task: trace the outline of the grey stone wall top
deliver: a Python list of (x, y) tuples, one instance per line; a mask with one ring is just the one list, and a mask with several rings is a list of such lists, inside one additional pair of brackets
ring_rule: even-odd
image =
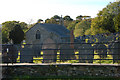
[[(8, 65), (9, 66), (29, 66), (34, 65), (38, 66), (42, 65), (40, 66), (45, 65), (67, 65), (65, 66), (69, 65), (73, 65), (78, 66), (76, 65), (80, 66), (78, 65), (85, 66), (120, 66), (120, 64), (99, 64), (85, 63), (38, 63), (40, 64), (32, 63), (17, 63), (11, 64), (12, 63), (8, 64)], [(0, 66), (7, 66), (7, 65), (7, 64), (0, 64)]]

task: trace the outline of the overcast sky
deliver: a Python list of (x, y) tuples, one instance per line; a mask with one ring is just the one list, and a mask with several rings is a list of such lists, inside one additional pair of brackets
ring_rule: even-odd
[(63, 16), (67, 15), (72, 16), (70, 17), (74, 19), (77, 17), (75, 16), (84, 15), (88, 15), (92, 17), (92, 18), (96, 16), (97, 13), (105, 7), (111, 2), (116, 1), (114, 0), (0, 0), (0, 24), (6, 21), (13, 21), (13, 20), (29, 23), (32, 19), (32, 23), (38, 22), (37, 21), (38, 19), (42, 19), (44, 20), (48, 18), (50, 18), (55, 15), (59, 15), (59, 16), (63, 15)]

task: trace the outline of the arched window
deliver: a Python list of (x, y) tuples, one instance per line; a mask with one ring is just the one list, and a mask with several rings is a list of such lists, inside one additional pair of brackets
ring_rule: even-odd
[(38, 29), (36, 32), (36, 39), (40, 39), (41, 35), (40, 36), (40, 31)]

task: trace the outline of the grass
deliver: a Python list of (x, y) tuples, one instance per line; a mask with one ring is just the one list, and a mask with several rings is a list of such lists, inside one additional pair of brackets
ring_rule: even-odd
[[(109, 64), (113, 64), (113, 60), (94, 60), (93, 63), (94, 64), (100, 63)], [(104, 59), (113, 59), (112, 55), (107, 55), (107, 58)], [(101, 59), (100, 58), (98, 55), (94, 55), (94, 59)], [(95, 53), (93, 54), (98, 54), (96, 53)]]
[[(113, 64), (113, 62), (113, 60), (93, 60), (93, 64), (97, 64), (101, 63), (108, 64)], [(43, 52), (41, 52), (41, 57), (33, 57), (33, 63), (42, 63), (43, 57)], [(57, 60), (56, 63), (79, 63), (79, 60), (69, 60), (62, 62), (59, 60)], [(99, 53), (93, 53), (96, 54), (96, 55), (94, 55), (94, 59), (100, 59), (99, 55), (97, 55)], [(76, 59), (79, 59), (79, 54), (78, 56), (79, 52), (77, 51), (76, 50), (75, 55)], [(17, 62), (19, 63), (20, 61), (20, 51), (18, 54)], [(107, 58), (105, 59), (113, 59), (112, 55), (107, 55)], [(57, 59), (60, 59), (60, 54), (59, 56), (60, 52), (59, 50), (57, 53)], [(114, 63), (114, 64), (118, 64), (119, 63)], [(94, 45), (93, 43), (92, 46)], [(107, 45), (106, 44), (106, 46), (107, 46)]]
[[(41, 76), (35, 77), (37, 76), (30, 76), (24, 75), (22, 76), (13, 76), (13, 78), (9, 79), (9, 80), (120, 80), (120, 78), (107, 77), (93, 76)], [(2, 79), (4, 80), (8, 80), (8, 79)]]
[[(101, 63), (108, 64), (113, 64), (113, 62), (113, 60), (93, 60), (93, 64), (97, 64)], [(42, 57), (41, 55), (41, 57), (33, 57), (33, 63), (42, 63), (43, 58), (43, 52), (41, 52)], [(79, 63), (79, 60), (68, 60), (64, 62), (62, 62), (59, 60), (57, 60), (56, 63)], [(79, 52), (77, 51), (76, 50), (75, 55), (76, 59), (79, 59), (79, 54), (78, 56)], [(17, 62), (20, 62), (20, 51), (18, 54)], [(57, 59), (60, 59), (60, 54), (59, 56), (60, 52), (59, 50), (57, 53)], [(112, 59), (114, 58), (110, 55), (107, 55), (107, 58), (105, 59)], [(97, 55), (94, 55), (94, 59), (99, 59), (101, 58)], [(96, 42), (98, 42), (98, 39), (96, 37)], [(88, 39), (86, 39), (86, 44), (88, 41)], [(92, 44), (93, 47), (95, 44)], [(21, 46), (24, 48), (24, 45)], [(114, 63), (114, 64), (118, 64), (119, 63)], [(109, 46), (107, 44), (104, 45)], [(25, 44), (27, 43), (22, 43)], [(96, 54), (98, 53), (93, 53)]]
[[(97, 64), (101, 63), (108, 64), (113, 64), (113, 60), (100, 60), (102, 61), (98, 60), (93, 60), (93, 64)], [(57, 63), (79, 63), (79, 60), (68, 60), (64, 62), (60, 62), (60, 60), (57, 60), (56, 64)], [(32, 58), (35, 60), (33, 61), (35, 63), (42, 63), (42, 60), (38, 60), (41, 59), (43, 59), (43, 57), (39, 57), (35, 58), (36, 57)], [(110, 55), (107, 55), (107, 58), (105, 59), (112, 59), (114, 58)], [(99, 59), (101, 58), (97, 55), (94, 55), (94, 59)], [(79, 56), (77, 55), (75, 55), (76, 59), (79, 59)], [(75, 54), (78, 54), (80, 52), (75, 52)], [(59, 55), (57, 55), (57, 59), (59, 59)], [(58, 51), (57, 54), (60, 54)], [(37, 60), (36, 60), (34, 59), (38, 59)], [(95, 54), (97, 54), (96, 52)], [(43, 52), (42, 53), (43, 55)]]

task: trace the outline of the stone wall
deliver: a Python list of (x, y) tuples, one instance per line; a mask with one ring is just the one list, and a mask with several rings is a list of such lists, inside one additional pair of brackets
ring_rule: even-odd
[(37, 77), (41, 77), (46, 76), (44, 77), (51, 76), (73, 76), (71, 77), (78, 76), (76, 77), (84, 76), (99, 77), (110, 77), (114, 78), (115, 77), (120, 78), (120, 65), (102, 65), (96, 64), (98, 65), (94, 64), (60, 64), (46, 65), (43, 64), (39, 65), (31, 65), (33, 66), (28, 65), (24, 65), (20, 66), (21, 65), (11, 66), (7, 67), (3, 66), (3, 77), (7, 77), (7, 78), (15, 76), (24, 76), (24, 75)]

